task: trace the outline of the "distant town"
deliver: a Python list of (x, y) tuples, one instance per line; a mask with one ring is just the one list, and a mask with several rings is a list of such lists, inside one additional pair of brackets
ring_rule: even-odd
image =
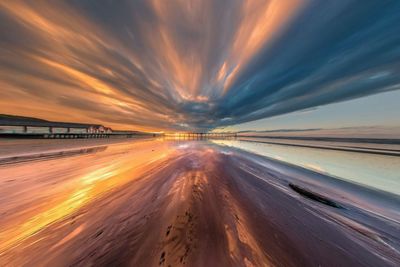
[(196, 139), (211, 138), (228, 138), (237, 137), (237, 133), (233, 132), (195, 132), (161, 133), (119, 130), (114, 130), (103, 125), (97, 124), (81, 123), (59, 122), (52, 121), (31, 117), (18, 116), (12, 115), (0, 114), (0, 138), (34, 138), (57, 139), (93, 138), (127, 137), (125, 138), (138, 137), (157, 137), (164, 136), (176, 138), (192, 138)]
[(97, 124), (76, 123), (64, 122), (57, 122), (45, 120), (37, 118), (0, 114), (0, 137), (27, 138), (91, 138), (127, 137), (142, 136), (151, 136), (156, 137), (160, 133), (154, 133), (135, 131), (128, 131), (114, 130), (109, 127)]

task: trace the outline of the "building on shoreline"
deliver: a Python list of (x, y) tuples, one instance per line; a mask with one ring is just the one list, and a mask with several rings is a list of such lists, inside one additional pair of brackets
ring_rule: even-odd
[(76, 134), (87, 134), (108, 133), (112, 133), (112, 129), (102, 125), (92, 124), (73, 123), (63, 122), (56, 122), (48, 121), (40, 119), (33, 118), (8, 115), (0, 115), (0, 134), (69, 134), (67, 133)]
[(96, 124), (73, 123), (65, 122), (55, 122), (34, 118), (9, 115), (0, 115), (0, 137), (19, 138), (99, 138), (120, 137), (149, 136), (155, 136), (158, 134), (133, 131), (114, 131), (110, 128), (102, 125)]

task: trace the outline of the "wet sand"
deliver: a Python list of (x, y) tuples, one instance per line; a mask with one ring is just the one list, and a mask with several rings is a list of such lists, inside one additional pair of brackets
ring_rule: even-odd
[(400, 262), (400, 200), (397, 196), (365, 188), (280, 162), (231, 148), (218, 146), (207, 142), (177, 142), (141, 140), (106, 145), (106, 149), (80, 155), (47, 158), (15, 164), (9, 162), (0, 166), (0, 266), (398, 266)]

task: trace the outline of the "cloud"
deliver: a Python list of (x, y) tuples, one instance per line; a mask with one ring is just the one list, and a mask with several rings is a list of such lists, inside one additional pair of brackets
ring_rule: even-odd
[(30, 3), (26, 1), (3, 1), (0, 5), (0, 86), (0, 112), (58, 120), (102, 123), (113, 127), (143, 130), (205, 130), (259, 119), (399, 88), (399, 44), (400, 4), (396, 1), (367, 2), (360, 5), (359, 1), (263, 0), (242, 1), (238, 0), (108, 1), (90, 0), (68, 1)]
[(220, 117), (230, 116), (235, 118), (238, 123), (282, 114), (326, 104), (351, 99), (398, 88), (400, 79), (398, 66), (400, 57), (400, 53), (398, 49), (400, 24), (400, 6), (398, 2), (392, 1), (377, 2), (360, 5), (358, 1), (323, 2), (316, 1), (311, 4), (297, 17), (286, 31), (274, 43), (269, 45), (260, 53), (240, 76), (221, 100), (218, 109)]

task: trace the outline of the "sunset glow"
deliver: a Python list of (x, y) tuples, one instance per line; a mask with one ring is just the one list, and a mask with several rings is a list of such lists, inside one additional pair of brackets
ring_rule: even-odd
[(120, 267), (331, 267), (398, 267), (400, 263), (400, 0), (2, 0), (0, 4), (0, 267)]

